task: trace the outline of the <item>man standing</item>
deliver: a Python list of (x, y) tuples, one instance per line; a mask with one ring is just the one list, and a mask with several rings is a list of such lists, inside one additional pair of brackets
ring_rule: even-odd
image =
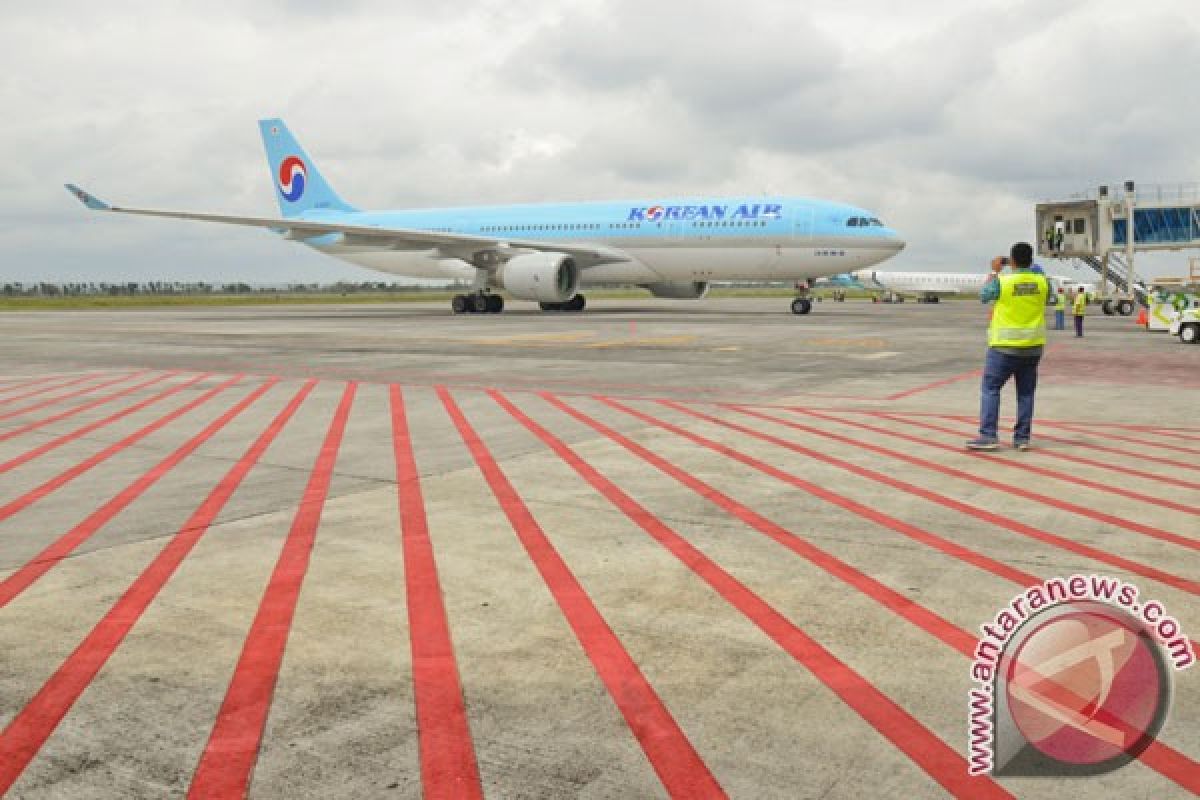
[(1060, 286), (1055, 297), (1055, 330), (1065, 330), (1065, 318), (1066, 302), (1064, 289)]
[(1013, 447), (1023, 451), (1029, 449), (1031, 434), (1038, 367), (1045, 343), (1045, 309), (1049, 288), (1045, 276), (1031, 272), (1033, 251), (1029, 243), (1019, 242), (1012, 246), (1010, 254), (1013, 271), (1005, 275), (1000, 274), (1010, 259), (1001, 257), (994, 258), (991, 265), (993, 275), (980, 293), (983, 304), (995, 303), (988, 331), (988, 347), (983, 373), (979, 436), (966, 443), (967, 449), (989, 451), (998, 449), (998, 422), (1001, 390), (1011, 376), (1015, 379), (1017, 398), (1017, 419), (1014, 431)]
[(1086, 294), (1081, 286), (1076, 293), (1073, 302), (1073, 311), (1076, 335), (1078, 337), (1083, 337), (1084, 316), (1086, 311), (1086, 303), (1087, 301)]

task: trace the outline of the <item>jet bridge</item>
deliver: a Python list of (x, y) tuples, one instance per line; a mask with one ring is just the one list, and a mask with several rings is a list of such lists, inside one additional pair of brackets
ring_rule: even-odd
[(1105, 186), (1065, 201), (1038, 203), (1035, 211), (1038, 239), (1037, 251), (1040, 257), (1072, 260), (1095, 270), (1101, 277), (1099, 294), (1105, 313), (1133, 314), (1135, 301), (1147, 304), (1146, 286), (1134, 270), (1135, 252), (1200, 248), (1200, 184), (1160, 185), (1136, 187), (1134, 181), (1126, 181), (1120, 189)]

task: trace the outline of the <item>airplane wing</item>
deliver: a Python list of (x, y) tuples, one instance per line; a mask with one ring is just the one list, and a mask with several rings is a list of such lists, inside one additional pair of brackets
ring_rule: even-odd
[(426, 230), (349, 224), (341, 221), (325, 222), (311, 219), (255, 217), (168, 210), (123, 207), (111, 205), (73, 184), (65, 184), (66, 188), (91, 210), (266, 228), (294, 240), (303, 240), (332, 235), (340, 236), (339, 244), (375, 247), (383, 249), (414, 250), (438, 249), (448, 258), (458, 258), (480, 267), (486, 268), (519, 254), (538, 251), (562, 253), (573, 257), (581, 268), (602, 264), (629, 261), (631, 257), (617, 249), (597, 245), (502, 238)]

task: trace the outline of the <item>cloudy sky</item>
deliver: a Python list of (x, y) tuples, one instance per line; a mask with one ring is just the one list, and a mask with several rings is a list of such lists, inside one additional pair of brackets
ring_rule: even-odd
[[(363, 208), (771, 192), (849, 201), (875, 211), (910, 242), (894, 269), (975, 270), (1015, 239), (1033, 237), (1033, 203), (1133, 177), (1141, 184), (1200, 181), (1200, 25), (1193, 0), (1062, 0), (1027, 2), (851, 0), (795, 2), (752, 0), (489, 0), (436, 4), (424, 0), (72, 2), (7, 3), (0, 21), (0, 280), (181, 280), (309, 281), (380, 278), (255, 230), (86, 213), (60, 185), (73, 180), (113, 203), (272, 215), (276, 208), (255, 120), (282, 115), (343, 196)], [(1151, 275), (1183, 271), (1186, 253), (1155, 261)]]

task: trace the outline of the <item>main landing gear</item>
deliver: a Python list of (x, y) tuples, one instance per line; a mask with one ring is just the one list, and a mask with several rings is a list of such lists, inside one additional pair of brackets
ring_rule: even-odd
[(504, 307), (504, 299), (499, 295), (482, 292), (477, 292), (468, 295), (458, 294), (453, 297), (451, 303), (452, 310), (455, 314), (470, 313), (500, 313)]
[(539, 305), (542, 311), (554, 311), (577, 312), (584, 310), (587, 303), (583, 294), (576, 294), (571, 300), (559, 303), (553, 302), (540, 302)]
[(807, 297), (796, 297), (791, 304), (791, 310), (793, 314), (800, 315), (805, 315), (811, 312), (812, 306), (811, 300)]

